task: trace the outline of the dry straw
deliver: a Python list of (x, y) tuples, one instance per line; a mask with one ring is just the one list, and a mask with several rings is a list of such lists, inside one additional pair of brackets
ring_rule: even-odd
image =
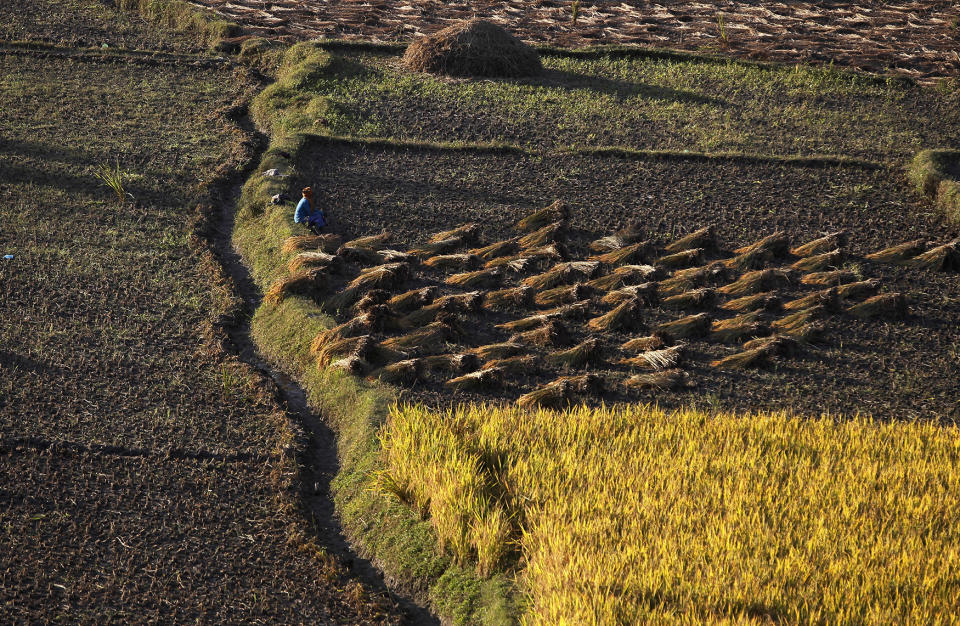
[(559, 409), (564, 407), (570, 403), (572, 394), (571, 386), (569, 382), (561, 380), (552, 382), (519, 397), (516, 404), (522, 409), (527, 410), (544, 409)]
[(679, 344), (671, 347), (644, 351), (633, 357), (622, 359), (618, 363), (646, 369), (663, 370), (676, 367), (680, 364), (685, 352), (685, 344)]
[(563, 284), (568, 284), (572, 281), (595, 276), (599, 271), (601, 266), (600, 262), (582, 261), (559, 263), (542, 274), (531, 276), (523, 280), (523, 284), (539, 290), (545, 290)]
[(489, 261), (496, 258), (511, 255), (515, 253), (519, 250), (519, 245), (516, 238), (499, 241), (486, 246), (469, 250), (469, 254), (475, 255), (479, 257), (484, 261)]
[(411, 385), (423, 379), (424, 371), (424, 364), (422, 359), (409, 359), (389, 364), (371, 373), (370, 378), (374, 380), (378, 380), (385, 383), (401, 385)]
[(427, 242), (410, 250), (409, 254), (419, 257), (439, 255), (451, 253), (465, 243), (463, 237), (457, 236), (434, 242)]
[(960, 271), (960, 239), (933, 248), (917, 256), (910, 260), (909, 265), (916, 267), (937, 271), (951, 271), (956, 272)]
[(725, 310), (737, 312), (764, 311), (779, 311), (782, 307), (782, 300), (774, 290), (740, 297), (729, 301), (721, 305), (720, 308)]
[(462, 354), (444, 354), (427, 356), (423, 358), (424, 367), (429, 371), (444, 371), (460, 374), (476, 370), (479, 366), (479, 360), (475, 354), (467, 353)]
[(409, 311), (430, 303), (435, 298), (439, 291), (435, 285), (422, 288), (416, 289), (405, 292), (390, 298), (386, 303), (392, 310), (399, 312)]
[(779, 231), (753, 243), (734, 250), (734, 254), (740, 255), (749, 253), (758, 250), (769, 250), (776, 256), (783, 256), (787, 254), (789, 247), (789, 242), (784, 232)]
[(839, 248), (825, 253), (808, 256), (797, 261), (790, 266), (793, 269), (805, 272), (809, 272), (822, 271), (830, 267), (836, 267), (841, 261), (843, 257), (842, 253)]
[(615, 305), (627, 300), (636, 299), (646, 306), (654, 306), (658, 301), (658, 284), (655, 282), (647, 282), (639, 285), (626, 286), (606, 294), (600, 299), (603, 303)]
[(657, 330), (675, 338), (691, 338), (704, 337), (709, 334), (711, 326), (711, 317), (705, 313), (700, 313), (681, 318), (677, 320), (659, 325)]
[(534, 76), (542, 70), (539, 54), (531, 47), (525, 44), (497, 25), (477, 19), (454, 24), (431, 35), (418, 39), (409, 45), (402, 59), (403, 64), (412, 70), (458, 76), (514, 77)]
[(356, 355), (351, 355), (333, 362), (330, 365), (331, 368), (340, 370), (348, 374), (355, 376), (362, 376), (371, 367), (368, 363)]
[(508, 310), (528, 307), (533, 303), (535, 290), (527, 286), (520, 286), (518, 287), (509, 288), (488, 292), (484, 297), (484, 307), (489, 309), (498, 310)]
[(848, 233), (845, 231), (839, 231), (831, 233), (790, 250), (790, 253), (796, 256), (805, 257), (825, 253), (837, 249), (846, 247), (848, 239)]
[(347, 321), (339, 325), (321, 332), (317, 334), (311, 343), (310, 350), (312, 354), (317, 354), (323, 347), (332, 342), (345, 338), (356, 336), (364, 333), (366, 329), (366, 325), (362, 316), (358, 316)]
[(711, 336), (714, 340), (722, 342), (739, 342), (749, 338), (753, 338), (769, 334), (769, 328), (759, 320), (759, 312), (750, 312), (733, 318), (713, 322), (711, 326)]
[(280, 304), (288, 294), (292, 294), (316, 298), (320, 296), (328, 288), (329, 282), (324, 269), (308, 269), (275, 281), (264, 296), (265, 301), (272, 304)]
[(603, 393), (604, 389), (604, 381), (599, 375), (591, 373), (576, 375), (558, 377), (555, 382), (569, 384), (569, 389), (574, 393), (580, 394), (599, 395)]
[(832, 270), (834, 271), (816, 272), (807, 274), (801, 277), (800, 282), (805, 285), (829, 287), (830, 286), (837, 286), (856, 281), (857, 277), (852, 271), (846, 270)]
[(501, 369), (496, 367), (492, 367), (488, 369), (483, 369), (460, 376), (449, 380), (444, 383), (445, 387), (454, 391), (481, 391), (502, 385), (505, 372)]
[(287, 254), (299, 251), (320, 251), (326, 253), (335, 253), (341, 244), (341, 236), (334, 234), (322, 234), (320, 235), (311, 235), (295, 236), (287, 238), (282, 245), (281, 249), (282, 253)]
[(545, 246), (552, 243), (556, 243), (562, 235), (564, 231), (564, 222), (557, 221), (541, 228), (521, 237), (518, 241), (519, 245), (524, 249), (529, 248)]
[(359, 357), (364, 358), (366, 352), (372, 344), (372, 340), (369, 335), (363, 335), (359, 336), (334, 339), (322, 345), (316, 353), (317, 357), (317, 362), (320, 367), (325, 367), (337, 358), (351, 354)]
[(881, 281), (877, 279), (868, 279), (868, 280), (849, 283), (836, 287), (837, 294), (841, 298), (850, 300), (875, 295), (879, 290), (881, 285)]
[(432, 352), (442, 352), (448, 339), (452, 338), (454, 331), (450, 325), (438, 320), (420, 329), (404, 335), (393, 337), (382, 342), (383, 346), (390, 349), (403, 351), (410, 350), (424, 354)]
[(293, 274), (300, 272), (302, 270), (323, 268), (330, 272), (336, 272), (340, 270), (342, 266), (342, 258), (334, 255), (317, 251), (312, 252), (302, 252), (293, 257), (288, 264), (289, 271)]
[[(561, 286), (537, 293), (534, 299), (535, 303), (540, 306), (555, 306), (577, 302), (588, 298), (592, 295), (593, 289), (588, 285), (580, 283), (570, 286)], [(534, 292), (532, 288), (524, 287), (524, 289), (528, 289), (532, 297)]]
[(766, 346), (742, 351), (711, 362), (710, 365), (720, 369), (739, 369), (753, 367), (761, 367), (769, 364), (771, 354), (771, 350)]
[(654, 252), (654, 247), (652, 241), (644, 241), (632, 244), (601, 254), (591, 256), (589, 260), (598, 261), (610, 265), (636, 264), (647, 261)]
[(381, 252), (369, 247), (357, 246), (343, 245), (339, 247), (336, 253), (343, 261), (360, 265), (378, 265), (383, 262), (384, 256)]
[(528, 352), (528, 348), (522, 344), (510, 342), (501, 342), (503, 343), (489, 344), (471, 349), (470, 353), (475, 354), (480, 360), (484, 361), (507, 358), (518, 355), (524, 354)]
[(479, 312), (482, 308), (484, 297), (482, 291), (473, 291), (465, 293), (448, 295), (437, 299), (436, 302), (441, 303), (452, 303), (456, 311), (464, 313)]
[(728, 271), (721, 261), (704, 266), (689, 268), (675, 271), (669, 278), (660, 281), (659, 288), (660, 293), (664, 295), (672, 295), (728, 279)]
[(628, 388), (635, 389), (675, 390), (691, 386), (687, 372), (679, 369), (672, 369), (635, 375), (623, 381), (623, 385)]
[(833, 287), (811, 293), (807, 295), (785, 303), (782, 308), (787, 311), (797, 311), (817, 306), (822, 306), (830, 310), (835, 311), (840, 310), (840, 299), (837, 288)]
[(790, 357), (794, 356), (799, 352), (800, 346), (800, 342), (794, 337), (783, 335), (772, 335), (772, 336), (757, 338), (747, 342), (743, 346), (743, 350), (748, 351), (758, 349), (764, 349), (775, 355), (783, 357)]
[(569, 336), (568, 332), (565, 326), (557, 320), (551, 319), (536, 328), (525, 332), (519, 333), (511, 337), (509, 341), (513, 343), (520, 343), (528, 345), (543, 346), (551, 346), (566, 342)]
[(502, 323), (495, 326), (498, 329), (513, 332), (520, 332), (532, 329), (541, 326), (551, 319), (548, 315), (541, 314), (534, 315)]
[(881, 250), (864, 256), (866, 260), (879, 263), (895, 264), (900, 265), (907, 264), (910, 260), (923, 252), (927, 242), (923, 239), (917, 239), (890, 247)]
[(325, 305), (328, 310), (337, 311), (344, 310), (358, 300), (369, 290), (384, 287), (390, 287), (406, 280), (410, 274), (410, 266), (406, 263), (393, 263), (365, 269), (340, 292), (327, 299)]
[(552, 318), (554, 317), (562, 319), (584, 319), (589, 313), (591, 308), (591, 304), (589, 300), (583, 300), (571, 304), (563, 305), (550, 309), (544, 310), (539, 314)]
[(703, 262), (703, 255), (704, 251), (701, 247), (678, 252), (660, 257), (653, 262), (655, 266), (665, 268), (686, 268)]
[(646, 351), (657, 350), (669, 346), (673, 341), (672, 337), (665, 333), (657, 332), (652, 335), (631, 339), (621, 345), (621, 349), (625, 351), (634, 353)]
[(589, 244), (590, 250), (596, 253), (602, 253), (620, 249), (636, 242), (643, 238), (644, 234), (644, 229), (641, 223), (637, 222), (617, 231), (612, 235), (594, 241)]
[(618, 288), (631, 283), (646, 282), (657, 274), (658, 269), (651, 265), (626, 265), (617, 268), (611, 273), (592, 280), (587, 283), (590, 287), (600, 290), (609, 290)]
[(443, 270), (457, 269), (461, 270), (468, 269), (474, 269), (480, 266), (481, 262), (481, 258), (476, 255), (465, 253), (456, 254), (438, 255), (430, 257), (422, 263), (426, 266)]
[(580, 367), (590, 363), (598, 361), (602, 358), (602, 354), (600, 342), (595, 338), (592, 337), (571, 348), (564, 350), (552, 352), (545, 357), (546, 362), (557, 367)]
[(641, 312), (642, 306), (637, 300), (628, 300), (621, 303), (605, 315), (593, 318), (588, 321), (587, 326), (590, 330), (599, 332), (623, 330), (627, 331), (638, 330), (644, 328)]
[(408, 314), (397, 321), (399, 328), (406, 330), (413, 330), (435, 321), (442, 315), (457, 312), (457, 307), (455, 303), (449, 300), (439, 300), (434, 302)]
[(503, 280), (503, 274), (500, 268), (490, 268), (469, 272), (454, 274), (445, 279), (444, 283), (467, 289), (478, 288), (487, 288), (499, 286)]
[(827, 313), (826, 307), (820, 305), (812, 307), (793, 313), (771, 323), (771, 328), (780, 333), (793, 336), (802, 328), (813, 321), (824, 318)]
[(707, 308), (713, 306), (717, 299), (717, 294), (715, 289), (707, 287), (703, 287), (667, 297), (661, 300), (661, 306), (670, 309)]
[(713, 226), (708, 226), (691, 233), (669, 244), (665, 248), (665, 252), (671, 254), (687, 250), (700, 248), (705, 249), (709, 249), (714, 248), (716, 244)]
[(482, 365), (481, 369), (499, 369), (508, 374), (515, 375), (528, 375), (538, 372), (538, 359), (533, 355), (518, 355), (501, 359), (495, 359), (488, 361)]
[(342, 245), (350, 248), (366, 248), (378, 250), (384, 247), (391, 237), (389, 232), (385, 231), (380, 234), (365, 236), (351, 240)]
[(569, 209), (560, 201), (558, 200), (547, 207), (540, 209), (529, 214), (514, 224), (513, 228), (518, 231), (526, 233), (532, 232), (552, 224), (565, 222), (569, 217)]
[(351, 307), (351, 312), (356, 316), (367, 312), (374, 307), (385, 303), (389, 299), (390, 295), (386, 290), (379, 289), (375, 289), (368, 292)]
[(849, 314), (862, 319), (882, 318), (895, 319), (901, 319), (907, 316), (906, 298), (900, 293), (887, 293), (874, 296), (847, 309)]
[(453, 238), (459, 238), (465, 243), (470, 243), (475, 242), (480, 232), (480, 226), (476, 223), (468, 223), (452, 229), (435, 233), (429, 237), (429, 242), (434, 243), (444, 241)]
[(721, 293), (732, 296), (742, 296), (767, 291), (772, 289), (785, 288), (789, 287), (793, 281), (793, 275), (789, 272), (776, 269), (767, 269), (763, 270), (755, 270), (744, 274), (736, 281), (718, 289)]

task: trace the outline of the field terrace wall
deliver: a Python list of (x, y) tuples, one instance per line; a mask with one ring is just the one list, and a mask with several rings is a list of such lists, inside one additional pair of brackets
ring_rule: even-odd
[(918, 192), (930, 198), (943, 213), (946, 219), (955, 224), (960, 224), (960, 151), (952, 150), (924, 150), (917, 155), (908, 168), (908, 176)]

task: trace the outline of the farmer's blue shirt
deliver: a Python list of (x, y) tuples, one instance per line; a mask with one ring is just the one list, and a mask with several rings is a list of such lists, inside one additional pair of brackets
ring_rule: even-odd
[(294, 218), (294, 223), (305, 223), (308, 217), (313, 213), (309, 201), (306, 197), (303, 197), (298, 204), (295, 211)]

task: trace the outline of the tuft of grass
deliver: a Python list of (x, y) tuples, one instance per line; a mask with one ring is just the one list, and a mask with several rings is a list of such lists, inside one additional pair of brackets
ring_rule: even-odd
[(119, 163), (119, 158), (117, 158), (113, 167), (106, 164), (102, 164), (97, 167), (94, 172), (94, 176), (101, 181), (113, 192), (118, 204), (124, 204), (128, 199), (128, 194), (125, 189), (125, 181), (132, 177), (129, 173), (121, 169)]

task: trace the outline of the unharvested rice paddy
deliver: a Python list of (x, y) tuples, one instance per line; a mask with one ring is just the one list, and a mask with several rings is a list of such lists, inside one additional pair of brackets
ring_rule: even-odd
[(742, 414), (664, 411), (648, 405), (593, 409), (578, 407), (562, 413), (480, 405), (440, 413), (407, 405), (396, 407), (381, 434), (385, 467), (379, 486), (429, 517), (442, 543), (460, 560), (476, 560), (482, 572), (498, 567), (516, 571), (525, 597), (525, 624), (855, 623), (864, 624), (943, 624), (952, 622), (960, 607), (959, 473), (960, 431), (930, 423), (878, 422), (829, 418), (802, 420), (783, 414)]

